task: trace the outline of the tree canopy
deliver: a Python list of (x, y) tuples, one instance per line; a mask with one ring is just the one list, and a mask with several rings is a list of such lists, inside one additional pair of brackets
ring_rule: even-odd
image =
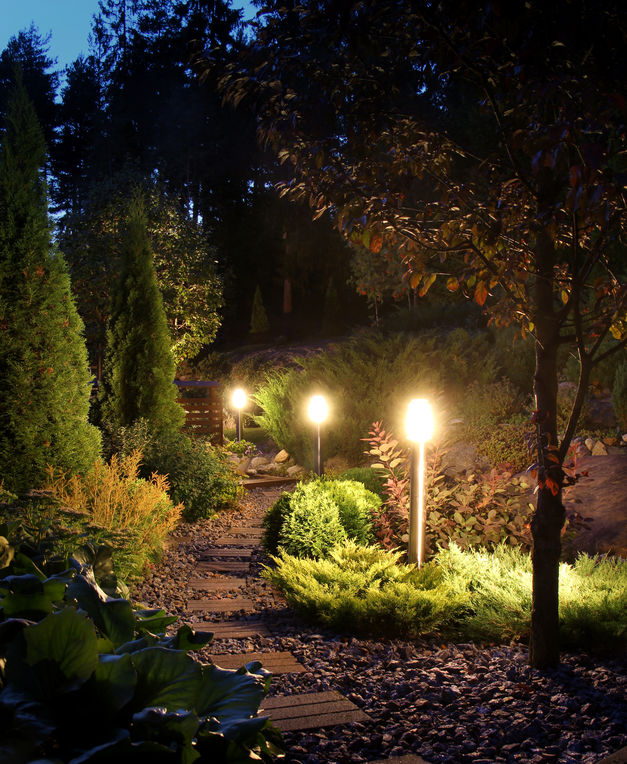
[[(263, 10), (254, 42), (242, 59), (230, 66), (220, 84), (228, 100), (249, 106), (256, 115), (260, 141), (274, 150), (289, 172), (281, 193), (293, 199), (306, 199), (316, 217), (329, 213), (340, 231), (377, 254), (393, 248), (404, 264), (409, 283), (424, 296), (437, 278), (444, 278), (450, 291), (464, 290), (499, 323), (515, 321), (536, 340), (535, 396), (536, 400), (538, 502), (532, 523), (534, 538), (534, 593), (531, 662), (541, 667), (558, 660), (557, 569), (564, 512), (561, 500), (562, 464), (576, 425), (592, 365), (627, 344), (625, 269), (625, 97), (624, 16), (619, 2), (558, 1), (549, 8), (541, 2), (410, 2), (406, 0), (356, 0), (352, 2), (268, 3)], [(567, 343), (579, 356), (581, 371), (579, 387), (568, 428), (559, 442), (557, 430), (557, 349)]]

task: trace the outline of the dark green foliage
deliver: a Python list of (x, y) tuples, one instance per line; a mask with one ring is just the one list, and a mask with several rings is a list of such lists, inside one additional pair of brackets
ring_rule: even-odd
[(368, 333), (345, 342), (329, 346), (327, 350), (297, 360), (298, 368), (279, 370), (270, 375), (255, 397), (264, 413), (257, 419), (279, 446), (286, 449), (300, 464), (312, 464), (312, 427), (305, 414), (308, 397), (315, 388), (327, 395), (335, 414), (323, 427), (323, 458), (339, 454), (356, 462), (361, 461), (362, 451), (361, 440), (373, 421), (386, 417), (397, 425), (403, 414), (402, 403), (416, 396), (432, 397), (443, 388), (453, 397), (466, 389), (474, 380), (486, 385), (494, 376), (496, 365), (486, 334), (470, 334), (459, 329), (447, 333), (425, 332), (417, 336)]
[(322, 333), (326, 336), (332, 336), (340, 333), (343, 325), (341, 307), (337, 290), (333, 278), (329, 278), (325, 293), (323, 309)]
[(114, 441), (114, 448), (124, 454), (129, 454), (136, 449), (142, 453), (141, 475), (148, 477), (154, 472), (167, 476), (170, 486), (169, 493), (174, 503), (184, 503), (183, 518), (189, 522), (212, 516), (217, 511), (234, 505), (238, 496), (237, 477), (224, 453), (219, 449), (200, 439), (196, 439), (179, 432), (153, 431), (146, 420), (138, 420), (133, 426), (120, 429)]
[(623, 433), (627, 431), (627, 361), (623, 361), (617, 368), (615, 374), (612, 390), (612, 405), (619, 427)]
[(357, 481), (361, 483), (370, 491), (378, 495), (383, 500), (387, 497), (383, 488), (383, 480), (380, 472), (370, 467), (354, 467), (343, 472), (339, 477), (343, 480)]
[(265, 529), (263, 540), (264, 549), (271, 554), (276, 554), (278, 550), (280, 533), (284, 522), (290, 511), (291, 493), (283, 492), (281, 496), (267, 511), (263, 520), (263, 526)]
[(487, 384), (472, 384), (462, 398), (461, 412), (464, 418), (465, 437), (477, 446), (480, 453), (487, 458), (491, 465), (499, 467), (504, 466), (515, 472), (525, 469), (531, 461), (528, 448), (530, 425), (524, 421), (525, 398), (514, 384), (506, 378)]
[(254, 335), (259, 334), (264, 334), (268, 332), (270, 327), (266, 311), (264, 305), (260, 287), (257, 284), (254, 294), (251, 313), (250, 329), (250, 333)]
[(109, 598), (96, 584), (90, 567), (74, 560), (72, 570), (51, 576), (18, 549), (11, 564), (0, 572), (0, 627), (3, 635), (0, 650), (4, 671), (0, 681), (0, 746), (6, 759), (18, 764), (39, 760), (140, 761), (192, 762), (199, 756), (205, 761), (238, 762), (253, 760), (267, 762), (280, 753), (281, 737), (265, 716), (256, 716), (259, 706), (269, 687), (270, 676), (255, 662), (235, 672), (195, 661), (187, 653), (207, 645), (212, 635), (194, 632), (186, 625), (167, 637), (164, 630), (176, 620), (161, 610), (135, 610), (128, 600)]
[(123, 240), (122, 257), (122, 270), (113, 295), (111, 313), (107, 334), (107, 345), (103, 377), (100, 394), (102, 419), (115, 427), (129, 426), (140, 418), (146, 419), (155, 430), (175, 432), (184, 421), (184, 409), (176, 402), (177, 392), (173, 384), (175, 369), (162, 299), (156, 280), (152, 254), (149, 244), (141, 201), (137, 198), (131, 202)]
[(77, 472), (85, 471), (100, 453), (99, 432), (88, 423), (90, 385), (82, 323), (76, 311), (63, 258), (53, 247), (48, 219), (45, 187), (41, 174), (45, 159), (45, 145), (33, 108), (23, 88), (18, 86), (10, 105), (0, 158), (0, 380), (0, 479), (8, 490), (19, 492), (32, 487), (40, 487), (44, 480), (46, 465)]

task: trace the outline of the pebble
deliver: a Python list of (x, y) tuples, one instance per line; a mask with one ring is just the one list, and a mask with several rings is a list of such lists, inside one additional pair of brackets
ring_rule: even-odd
[[(627, 656), (563, 653), (561, 666), (548, 672), (529, 668), (525, 646), (481, 646), (470, 643), (444, 644), (436, 640), (369, 640), (340, 635), (300, 620), (258, 575), (267, 560), (261, 550), (254, 550), (246, 595), (254, 600), (257, 612), (244, 617), (252, 619), (273, 611), (268, 620), (273, 636), (219, 642), (220, 652), (290, 650), (305, 668), (305, 673), (274, 676), (269, 694), (291, 694), (337, 690), (369, 714), (373, 721), (284, 733), (288, 761), (294, 764), (344, 764), (414, 754), (431, 763), (480, 764), (499, 762), (590, 764), (627, 745)], [(265, 509), (279, 497), (283, 488), (248, 491), (239, 510), (177, 528), (172, 537), (181, 539), (133, 592), (134, 599), (178, 615), (181, 624), (186, 614), (186, 602), (199, 596), (187, 582), (198, 575), (194, 560), (233, 525), (260, 525)], [(196, 659), (207, 661), (211, 645), (195, 654)], [(206, 615), (207, 630), (218, 616)], [(211, 596), (224, 597), (229, 593), (217, 593)]]

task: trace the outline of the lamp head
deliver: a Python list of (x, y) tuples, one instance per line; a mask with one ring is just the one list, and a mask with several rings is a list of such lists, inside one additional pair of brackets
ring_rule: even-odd
[(232, 403), (235, 408), (241, 409), (245, 406), (247, 402), (247, 398), (246, 394), (243, 389), (238, 388), (233, 391), (232, 398)]
[(434, 427), (434, 419), (432, 410), (429, 402), (425, 399), (412, 399), (409, 404), (406, 419), (406, 435), (409, 440), (415, 442), (424, 442), (429, 440), (433, 437)]
[(325, 398), (321, 395), (313, 395), (309, 402), (308, 409), (308, 415), (312, 422), (319, 424), (325, 421), (328, 415), (328, 406)]

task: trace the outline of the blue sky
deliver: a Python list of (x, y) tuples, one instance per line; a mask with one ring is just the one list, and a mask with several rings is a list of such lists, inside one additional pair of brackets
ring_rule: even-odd
[[(72, 62), (82, 53), (88, 54), (88, 37), (91, 26), (91, 19), (98, 9), (98, 0), (0, 0), (0, 51), (4, 50), (10, 38), (27, 28), (34, 22), (40, 34), (45, 35), (52, 31), (49, 52), (50, 58), (57, 59), (60, 70)], [(235, 7), (247, 7), (250, 3), (240, 0), (231, 4)]]

